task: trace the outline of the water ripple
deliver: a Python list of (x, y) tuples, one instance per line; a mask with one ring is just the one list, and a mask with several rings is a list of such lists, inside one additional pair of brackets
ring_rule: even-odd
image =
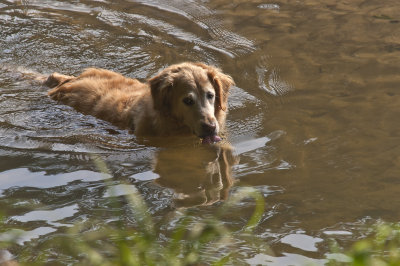
[[(184, 2), (175, 0), (163, 1), (152, 0), (148, 1), (137, 0), (136, 2), (178, 15), (190, 20), (190, 22), (195, 24), (208, 32), (208, 33), (212, 38), (205, 41), (193, 36), (195, 38), (189, 38), (203, 46), (226, 54), (233, 57), (251, 52), (255, 50), (254, 42), (250, 40), (226, 29), (221, 21), (215, 17), (216, 12), (209, 9), (205, 6), (195, 2), (196, 1), (186, 1)], [(179, 30), (174, 27), (169, 29), (170, 30), (179, 32)], [(178, 33), (176, 37), (180, 37)]]

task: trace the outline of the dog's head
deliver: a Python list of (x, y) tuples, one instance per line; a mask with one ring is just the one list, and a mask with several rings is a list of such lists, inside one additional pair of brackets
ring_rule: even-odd
[(227, 108), (228, 91), (234, 83), (231, 77), (223, 73), (217, 68), (200, 63), (181, 63), (166, 68), (157, 75), (149, 80), (155, 109), (163, 115), (171, 116), (190, 129), (196, 135), (201, 138), (208, 138), (216, 136), (224, 125)]

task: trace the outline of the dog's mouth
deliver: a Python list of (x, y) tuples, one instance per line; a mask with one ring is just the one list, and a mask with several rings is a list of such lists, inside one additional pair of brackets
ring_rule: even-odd
[(218, 142), (222, 140), (222, 138), (217, 135), (208, 135), (210, 136), (206, 136), (202, 138), (202, 144), (213, 144)]

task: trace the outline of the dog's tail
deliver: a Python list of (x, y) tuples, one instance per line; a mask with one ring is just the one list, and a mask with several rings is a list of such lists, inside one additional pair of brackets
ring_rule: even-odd
[(29, 81), (36, 84), (43, 85), (53, 88), (63, 84), (69, 81), (75, 77), (60, 74), (56, 72), (50, 75), (43, 74), (31, 69), (25, 67), (8, 64), (4, 64), (0, 63), (0, 72), (7, 72), (11, 75), (17, 80), (24, 80)]
[(32, 81), (36, 83), (43, 83), (47, 80), (48, 76), (49, 75), (42, 74), (34, 70), (25, 67), (12, 65), (13, 64), (6, 64), (0, 63), (0, 71), (4, 73), (5, 72), (7, 72), (17, 80), (23, 80)]
[(47, 79), (47, 75), (42, 74), (34, 70), (25, 67), (12, 65), (13, 64), (6, 64), (0, 63), (0, 71), (5, 72), (7, 72), (14, 76), (18, 79), (21, 79), (41, 81)]

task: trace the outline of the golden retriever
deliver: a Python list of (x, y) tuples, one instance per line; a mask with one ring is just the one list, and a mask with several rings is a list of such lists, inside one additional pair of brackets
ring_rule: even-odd
[(218, 68), (201, 63), (184, 62), (179, 64), (171, 65), (144, 83), (137, 80), (125, 77), (120, 74), (103, 69), (89, 68), (77, 77), (53, 73), (47, 79), (44, 84), (52, 88), (48, 93), (51, 98), (73, 107), (84, 114), (89, 114), (112, 123), (121, 128), (130, 129), (138, 136), (151, 136), (186, 135), (193, 134), (203, 139), (203, 143), (210, 143), (217, 142), (222, 139), (218, 136), (224, 127), (227, 110), (228, 91), (234, 82), (231, 77), (221, 72)]

